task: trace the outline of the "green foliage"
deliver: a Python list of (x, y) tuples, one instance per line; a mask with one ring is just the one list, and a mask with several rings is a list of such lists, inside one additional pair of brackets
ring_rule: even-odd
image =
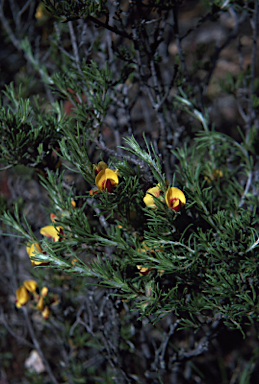
[(72, 1), (74, 0), (63, 2), (52, 0), (43, 0), (46, 7), (50, 13), (57, 17), (61, 17), (63, 22), (65, 22), (79, 18), (86, 18), (87, 16), (94, 15), (100, 18), (106, 9), (105, 6), (106, 1), (86, 0)]
[[(0, 116), (2, 124), (0, 128), (1, 138), (0, 150), (1, 154), (0, 160), (5, 166), (5, 168), (9, 168), (15, 165), (20, 164), (35, 167), (42, 163), (55, 162), (51, 157), (52, 149), (60, 136), (59, 131), (59, 126), (63, 124), (64, 118), (57, 122), (56, 116), (47, 112), (39, 106), (39, 100), (34, 98), (33, 103), (28, 99), (23, 99), (20, 94), (20, 89), (16, 95), (13, 83), (3, 93), (10, 102), (7, 107), (1, 105)], [(55, 163), (51, 165), (55, 167)]]
[[(60, 380), (79, 383), (86, 377), (92, 384), (98, 372), (91, 364), (85, 366), (83, 350), (93, 348), (108, 359), (112, 368), (115, 361), (100, 320), (110, 314), (103, 315), (103, 308), (108, 299), (114, 300), (119, 325), (116, 354), (120, 349), (134, 356), (136, 341), (132, 332), (133, 320), (146, 321), (155, 326), (169, 315), (179, 330), (199, 335), (206, 330), (206, 343), (223, 327), (239, 330), (245, 338), (247, 326), (259, 322), (259, 280), (258, 261), (259, 229), (258, 124), (256, 113), (258, 106), (258, 82), (252, 65), (236, 74), (227, 73), (224, 80), (218, 81), (223, 92), (237, 100), (243, 91), (238, 107), (244, 121), (233, 133), (217, 126), (211, 118), (212, 102), (206, 94), (221, 47), (207, 53), (207, 45), (199, 45), (195, 53), (196, 59), (186, 65), (187, 52), (182, 51), (181, 42), (194, 28), (181, 37), (176, 15), (181, 2), (157, 0), (152, 1), (112, 2), (90, 0), (64, 1), (44, 0), (50, 14), (50, 37), (40, 56), (34, 48), (37, 44), (26, 38), (19, 42), (19, 48), (33, 70), (30, 79), (25, 76), (18, 90), (12, 82), (3, 93), (0, 113), (1, 123), (0, 160), (4, 169), (27, 166), (36, 169), (40, 175), (37, 179), (48, 195), (45, 211), (36, 225), (27, 218), (28, 206), (16, 204), (13, 211), (7, 198), (1, 198), (0, 212), (4, 230), (9, 225), (27, 245), (38, 244), (38, 248), (30, 258), (43, 264), (31, 273), (43, 284), (47, 279), (60, 294), (63, 313), (58, 313), (48, 330), (59, 329), (63, 339), (59, 346), (70, 350), (67, 364), (62, 361)], [(164, 355), (168, 346), (176, 351), (175, 361), (180, 364), (194, 356), (183, 353), (170, 339), (173, 331), (164, 337), (161, 330), (161, 348), (155, 352), (156, 381), (162, 382)], [(215, 20), (229, 8), (238, 18), (239, 4), (217, 0), (203, 2), (207, 14), (197, 23), (197, 28), (206, 20)], [(98, 314), (98, 328), (91, 323), (93, 316), (84, 287), (107, 294)], [(241, 377), (240, 383), (247, 383), (259, 353), (256, 349)], [(46, 95), (39, 97), (30, 97), (25, 88), (37, 84), (39, 78)], [(165, 61), (171, 36), (176, 36), (177, 54)], [(185, 197), (186, 203), (174, 197), (168, 202), (171, 187), (178, 188)], [(43, 235), (40, 228), (47, 224), (58, 233), (56, 237)], [(97, 380), (112, 383), (112, 372), (109, 367)], [(192, 75), (199, 69), (207, 73), (200, 85)], [(153, 198), (154, 206), (148, 206), (144, 196)], [(110, 173), (118, 175), (118, 183), (106, 175)], [(27, 377), (35, 383), (40, 381), (31, 373)], [(158, 190), (156, 197), (149, 194), (152, 187)], [(102, 170), (93, 164), (103, 161)], [(228, 376), (221, 366), (223, 381)], [(103, 183), (96, 182), (101, 175)], [(46, 32), (43, 27), (41, 40)]]

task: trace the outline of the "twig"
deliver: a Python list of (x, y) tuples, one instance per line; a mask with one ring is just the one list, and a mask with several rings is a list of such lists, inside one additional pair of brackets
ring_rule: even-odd
[(252, 179), (252, 173), (250, 170), (248, 177), (245, 189), (240, 201), (238, 206), (241, 207), (244, 203), (245, 198), (248, 192), (251, 185)]
[[(39, 63), (35, 58), (31, 56), (22, 49), (22, 46), (19, 40), (17, 39), (9, 25), (4, 15), (3, 10), (4, 0), (0, 1), (0, 19), (6, 32), (12, 43), (16, 48), (19, 52), (23, 52), (25, 58), (34, 68), (37, 67), (38, 72), (41, 77), (42, 78), (44, 83), (53, 84), (53, 82), (51, 78), (43, 71)], [(48, 95), (51, 100), (50, 92)], [(47, 92), (48, 94), (48, 89)]]
[(121, 154), (107, 147), (102, 139), (98, 140), (95, 140), (95, 144), (99, 147), (98, 148), (107, 153), (111, 156), (114, 156), (123, 159), (125, 159), (131, 163), (135, 164), (140, 166), (140, 168), (146, 168), (146, 164), (140, 159), (135, 159), (129, 156), (125, 156), (124, 154)]
[(230, 13), (231, 13), (235, 23), (234, 27), (232, 31), (228, 36), (224, 43), (219, 47), (215, 50), (212, 65), (210, 70), (205, 81), (203, 92), (204, 97), (207, 93), (209, 83), (216, 66), (219, 56), (222, 50), (226, 48), (232, 39), (233, 39), (237, 36), (239, 23), (240, 21), (237, 16), (236, 13), (232, 7), (228, 9)]
[(0, 323), (3, 324), (7, 331), (19, 342), (31, 348), (35, 347), (34, 346), (33, 344), (29, 342), (25, 339), (19, 335), (14, 332), (9, 326), (9, 325), (6, 320), (1, 306), (0, 308)]
[(249, 91), (249, 103), (248, 114), (249, 121), (246, 128), (246, 141), (247, 143), (250, 139), (250, 133), (253, 123), (253, 122), (256, 118), (256, 113), (253, 106), (253, 96), (255, 92), (255, 88), (256, 66), (257, 45), (258, 31), (258, 21), (259, 7), (258, 0), (256, 0), (255, 3), (255, 7), (254, 11), (253, 16), (250, 21), (251, 26), (253, 33), (252, 37), (253, 41), (252, 51), (251, 62), (251, 77)]
[(177, 5), (174, 5), (173, 10), (173, 25), (177, 48), (181, 64), (182, 69), (185, 76), (188, 77), (188, 74), (185, 61), (181, 44), (181, 41), (179, 33), (178, 16), (178, 12)]
[(170, 327), (169, 332), (164, 334), (164, 337), (162, 342), (161, 343), (160, 347), (156, 350), (155, 357), (155, 361), (156, 367), (159, 359), (160, 368), (162, 369), (166, 369), (165, 364), (164, 358), (168, 343), (171, 337), (174, 333), (180, 322), (180, 320), (176, 320), (175, 323), (171, 324)]
[[(71, 40), (73, 51), (77, 68), (80, 74), (83, 74), (79, 64), (80, 64), (80, 60), (79, 56), (77, 43), (76, 38), (73, 27), (73, 23), (74, 22), (70, 21), (68, 23)], [(80, 101), (81, 104), (82, 102), (80, 95), (78, 95), (78, 97)]]
[(246, 250), (246, 253), (250, 252), (252, 250), (257, 246), (259, 245), (259, 237), (252, 245), (249, 249)]
[[(28, 330), (31, 338), (32, 339), (34, 348), (36, 349), (40, 356), (46, 369), (53, 384), (58, 384), (57, 380), (56, 380), (48, 363), (43, 353), (36, 337), (35, 334), (30, 318), (28, 314), (27, 308), (23, 306), (21, 309), (23, 312)], [(14, 271), (10, 255), (8, 251), (5, 247), (1, 247), (5, 252), (6, 260), (9, 274), (12, 282), (13, 288), (14, 290), (18, 288), (18, 283)], [(10, 332), (13, 336), (14, 336), (14, 332)], [(32, 345), (29, 342), (30, 346)]]
[(92, 21), (94, 23), (100, 27), (102, 27), (109, 30), (110, 31), (115, 33), (116, 34), (120, 35), (120, 36), (128, 38), (129, 40), (133, 40), (132, 35), (133, 34), (128, 34), (126, 31), (120, 30), (115, 26), (112, 26), (107, 23), (104, 23), (96, 18), (92, 16), (89, 16), (85, 19), (88, 19)]
[(48, 374), (53, 384), (58, 384), (58, 383), (50, 367), (48, 362), (45, 357), (44, 353), (43, 353), (35, 334), (28, 312), (26, 307), (22, 307), (23, 314), (25, 318), (28, 329), (34, 346), (40, 356)]

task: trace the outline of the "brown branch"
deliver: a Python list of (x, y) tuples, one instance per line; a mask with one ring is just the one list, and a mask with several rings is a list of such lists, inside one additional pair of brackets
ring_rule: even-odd
[(130, 39), (128, 40), (133, 40), (132, 34), (128, 34), (127, 32), (119, 30), (116, 26), (112, 26), (107, 23), (104, 23), (96, 18), (92, 16), (87, 16), (86, 20), (87, 19), (88, 19), (92, 21), (94, 23), (99, 27), (102, 27), (109, 30), (110, 31), (121, 36)]

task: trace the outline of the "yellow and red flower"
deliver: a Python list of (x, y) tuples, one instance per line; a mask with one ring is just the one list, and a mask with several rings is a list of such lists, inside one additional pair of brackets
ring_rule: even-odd
[(97, 175), (95, 179), (95, 183), (97, 186), (99, 191), (104, 190), (111, 192), (113, 191), (114, 187), (116, 187), (119, 183), (118, 175), (112, 170), (108, 168), (104, 169), (102, 169)]
[(61, 240), (61, 239), (60, 235), (63, 234), (63, 228), (62, 226), (58, 226), (54, 227), (53, 225), (49, 225), (40, 229), (40, 233), (44, 236), (49, 238), (53, 240), (51, 241), (57, 242)]
[(161, 190), (159, 186), (157, 186), (155, 187), (149, 188), (146, 192), (146, 194), (143, 200), (146, 205), (147, 206), (152, 208), (156, 208), (155, 202), (153, 196), (159, 198), (162, 202), (164, 198), (160, 195), (163, 195), (163, 191)]
[(165, 201), (168, 207), (173, 210), (177, 212), (180, 211), (181, 207), (186, 204), (186, 199), (184, 193), (179, 189), (175, 187), (172, 187), (168, 189), (165, 195)]

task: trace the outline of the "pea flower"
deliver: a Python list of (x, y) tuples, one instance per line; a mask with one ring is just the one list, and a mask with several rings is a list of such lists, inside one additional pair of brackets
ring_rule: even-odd
[(23, 285), (17, 289), (16, 292), (16, 306), (17, 308), (21, 308), (21, 306), (25, 305), (30, 299), (30, 295), (28, 291), (24, 285)]
[(104, 169), (102, 169), (97, 175), (95, 179), (95, 183), (100, 191), (103, 190), (110, 192), (118, 185), (119, 181), (117, 174), (112, 170), (108, 168)]
[(93, 164), (94, 170), (96, 175), (102, 170), (108, 169), (107, 168), (107, 164), (103, 161), (101, 161), (97, 164)]
[(168, 189), (165, 195), (165, 200), (168, 207), (173, 210), (177, 212), (180, 211), (181, 207), (186, 204), (186, 199), (184, 193), (179, 189), (175, 187), (172, 187)]
[(161, 196), (163, 193), (159, 186), (158, 186), (151, 188), (146, 191), (146, 194), (143, 200), (146, 205), (147, 206), (152, 208), (156, 208), (155, 202), (153, 198), (153, 196), (154, 196), (163, 200), (163, 197)]
[(153, 269), (151, 268), (146, 267), (143, 265), (137, 265), (138, 271), (139, 269), (139, 274), (142, 275), (146, 275)]
[[(35, 242), (30, 245), (30, 244), (27, 245), (26, 250), (28, 254), (30, 259), (32, 258), (30, 257), (37, 257), (36, 252), (37, 249), (40, 252), (42, 252), (42, 249), (38, 243)], [(39, 261), (31, 260), (32, 266), (48, 265), (48, 263)]]
[(53, 225), (49, 225), (40, 229), (40, 233), (44, 236), (45, 236), (51, 239), (55, 242), (61, 241), (60, 240), (60, 234), (63, 233), (63, 227), (61, 226), (54, 227)]
[(23, 282), (24, 287), (28, 290), (26, 291), (28, 291), (32, 293), (36, 293), (37, 287), (37, 282), (33, 280), (27, 280)]

